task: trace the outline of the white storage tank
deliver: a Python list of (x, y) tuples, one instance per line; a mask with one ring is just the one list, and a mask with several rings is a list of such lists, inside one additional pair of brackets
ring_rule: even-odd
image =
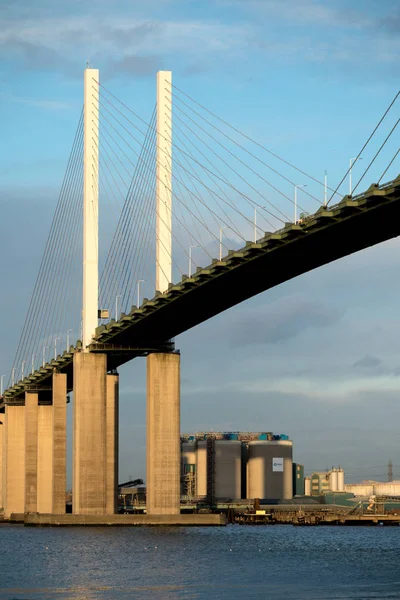
[(338, 477), (338, 491), (340, 492), (344, 492), (345, 490), (345, 477), (344, 470), (341, 468), (339, 468), (337, 473)]
[(241, 464), (242, 442), (237, 440), (216, 440), (214, 444), (214, 490), (216, 500), (241, 499)]
[(337, 492), (338, 490), (338, 472), (336, 468), (332, 468), (332, 469), (329, 474), (329, 487), (330, 491)]
[(311, 489), (312, 491), (311, 484), (311, 477), (305, 477), (304, 482), (305, 489), (304, 492), (306, 496), (311, 496)]
[(258, 498), (262, 500), (292, 499), (293, 495), (292, 460), (292, 441), (286, 440), (278, 441), (251, 441), (248, 445), (247, 476), (247, 498), (250, 499)]
[(196, 456), (196, 494), (197, 498), (202, 499), (206, 498), (207, 494), (207, 442), (200, 439), (197, 443)]

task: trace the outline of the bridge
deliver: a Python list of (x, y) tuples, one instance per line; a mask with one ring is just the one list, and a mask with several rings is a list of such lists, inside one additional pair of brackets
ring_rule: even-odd
[[(73, 392), (73, 512), (78, 515), (115, 514), (118, 488), (118, 367), (137, 357), (147, 357), (147, 513), (155, 515), (177, 515), (180, 510), (180, 357), (173, 340), (178, 335), (253, 296), (318, 267), (400, 234), (400, 176), (382, 183), (398, 155), (398, 149), (377, 180), (361, 193), (355, 191), (395, 130), (397, 122), (353, 189), (351, 178), (354, 159), (344, 177), (350, 175), (350, 193), (344, 196), (332, 189), (267, 150), (275, 158), (324, 188), (323, 201), (304, 189), (302, 193), (319, 204), (317, 210), (299, 212), (298, 195), (302, 187), (238, 143), (238, 129), (226, 136), (237, 149), (236, 160), (245, 165), (244, 152), (254, 159), (247, 179), (218, 155), (205, 134), (218, 143), (202, 121), (195, 131), (194, 115), (201, 115), (197, 102), (185, 123), (187, 130), (202, 148), (196, 156), (186, 137), (174, 142), (172, 131), (173, 84), (170, 72), (158, 72), (156, 111), (143, 129), (131, 122), (133, 111), (100, 85), (98, 70), (88, 68), (85, 72), (84, 106), (48, 241), (9, 380), (0, 397), (1, 470), (0, 489), (6, 516), (30, 512), (61, 514), (65, 513), (66, 465), (66, 397)], [(118, 189), (124, 200), (99, 279), (100, 258), (99, 214), (102, 174), (110, 174), (103, 183), (112, 194)], [(140, 265), (141, 248), (154, 244), (155, 272), (154, 297), (140, 299), (140, 284), (145, 282)], [(78, 313), (69, 311), (65, 296), (76, 288), (70, 271), (82, 239), (80, 259), (82, 285)], [(293, 221), (255, 185), (256, 177), (295, 207)], [(183, 248), (189, 271), (173, 284), (173, 242)], [(294, 199), (279, 190), (263, 173), (268, 169), (294, 187)], [(239, 240), (231, 251), (223, 240), (223, 229), (236, 233)], [(134, 162), (127, 154), (129, 136), (139, 145)], [(193, 260), (192, 250), (202, 251), (208, 260), (203, 267)], [(81, 338), (70, 344), (70, 333), (77, 330), (76, 315), (81, 323)], [(189, 97), (183, 92), (176, 97), (181, 106), (189, 107)], [(110, 136), (108, 142), (101, 139), (103, 118)], [(176, 121), (183, 136), (183, 121), (178, 108)], [(129, 176), (124, 190), (121, 172), (124, 168)], [(255, 216), (247, 217), (243, 207), (246, 202)], [(65, 342), (65, 351), (57, 353), (57, 341)], [(219, 232), (211, 232), (211, 220), (217, 221)], [(111, 173), (112, 155), (120, 161)], [(208, 243), (202, 240), (200, 229), (209, 234)], [(261, 218), (272, 231), (260, 229)], [(180, 168), (180, 178), (174, 179), (175, 165)], [(173, 198), (180, 210), (180, 217), (173, 209)], [(261, 176), (256, 170), (255, 162), (263, 166)], [(378, 124), (382, 123), (398, 94)], [(102, 152), (108, 162), (98, 162)], [(210, 255), (212, 245), (219, 257)], [(134, 125), (135, 135), (126, 125)], [(253, 241), (245, 240), (249, 231)], [(118, 311), (118, 299), (124, 311)]]

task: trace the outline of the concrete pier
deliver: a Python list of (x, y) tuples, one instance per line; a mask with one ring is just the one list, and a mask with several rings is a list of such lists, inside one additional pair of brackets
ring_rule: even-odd
[(5, 464), (5, 449), (6, 439), (5, 435), (6, 431), (6, 417), (5, 413), (0, 413), (0, 509), (4, 507), (4, 494)]
[(52, 513), (52, 496), (53, 476), (52, 461), (53, 463), (52, 450), (53, 445), (52, 432), (52, 405), (39, 405), (38, 410), (38, 417), (37, 456), (37, 512), (42, 513)]
[[(25, 392), (25, 408), (21, 407), (25, 412), (25, 503), (25, 512), (37, 512), (37, 502), (38, 448), (38, 393), (34, 392)], [(11, 430), (9, 434), (11, 438)], [(8, 466), (10, 467), (10, 461)]]
[(53, 387), (52, 396), (52, 466), (52, 508), (48, 512), (55, 514), (61, 514), (65, 513), (66, 507), (66, 447), (67, 443), (66, 438), (66, 407), (67, 385), (67, 378), (66, 374), (54, 373), (52, 383)]
[(4, 502), (4, 512), (5, 518), (9, 518), (12, 513), (24, 514), (25, 508), (25, 406), (20, 406), (6, 405), (6, 433), (4, 476), (4, 488), (3, 492)]
[(87, 352), (74, 353), (73, 366), (74, 371), (73, 426), (73, 511), (74, 515), (106, 514), (106, 355)]
[(147, 362), (147, 456), (146, 460), (147, 472), (146, 478), (147, 484), (147, 515), (179, 515), (180, 511), (180, 355), (173, 353), (157, 353), (148, 355)]
[(107, 375), (106, 406), (106, 514), (111, 515), (117, 513), (118, 493), (119, 438), (118, 434), (119, 426), (119, 377), (116, 373)]

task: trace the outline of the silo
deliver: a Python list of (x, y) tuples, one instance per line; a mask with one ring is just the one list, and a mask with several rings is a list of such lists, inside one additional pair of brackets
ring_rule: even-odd
[(264, 500), (291, 499), (293, 495), (292, 464), (292, 441), (282, 440), (278, 441), (252, 441), (248, 443), (247, 480), (247, 498), (250, 499), (258, 498)]
[(230, 439), (228, 440), (216, 440), (214, 448), (215, 452), (214, 462), (215, 468), (214, 484), (215, 496), (216, 499), (241, 499), (241, 463), (242, 445), (241, 441)]
[(329, 489), (334, 492), (338, 491), (338, 472), (336, 468), (332, 468), (332, 469), (329, 473)]
[(342, 492), (346, 491), (345, 490), (345, 481), (344, 477), (345, 477), (343, 469), (339, 467), (338, 472), (337, 470), (338, 482), (338, 486), (337, 491)]
[(304, 481), (304, 485), (305, 489), (304, 492), (306, 496), (311, 496), (311, 477), (305, 477)]
[(199, 440), (197, 443), (196, 458), (196, 495), (199, 499), (207, 497), (207, 442), (203, 440)]
[(190, 472), (195, 472), (196, 468), (189, 467), (190, 464), (195, 467), (196, 463), (196, 445), (195, 441), (191, 441), (183, 440), (181, 444), (181, 472), (182, 476)]

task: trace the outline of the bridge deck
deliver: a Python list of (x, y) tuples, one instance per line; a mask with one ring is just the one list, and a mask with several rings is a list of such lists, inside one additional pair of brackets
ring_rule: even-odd
[[(137, 356), (143, 356), (157, 349), (169, 349), (168, 341), (180, 334), (249, 298), (302, 274), (345, 256), (398, 236), (400, 232), (400, 176), (395, 180), (379, 187), (373, 185), (364, 193), (354, 198), (347, 196), (338, 204), (327, 209), (321, 208), (298, 224), (290, 224), (271, 234), (267, 234), (256, 243), (248, 242), (245, 247), (231, 252), (221, 261), (215, 260), (207, 267), (198, 269), (192, 277), (185, 277), (178, 283), (170, 286), (167, 292), (147, 301), (139, 308), (133, 307), (129, 315), (122, 314), (118, 322), (113, 321), (98, 328), (92, 350), (106, 352), (108, 356), (108, 370), (114, 369)], [(3, 402), (21, 402), (25, 389), (50, 386), (49, 379), (54, 369), (68, 373), (68, 388), (72, 390), (72, 369), (73, 351), (52, 361), (5, 392)]]

